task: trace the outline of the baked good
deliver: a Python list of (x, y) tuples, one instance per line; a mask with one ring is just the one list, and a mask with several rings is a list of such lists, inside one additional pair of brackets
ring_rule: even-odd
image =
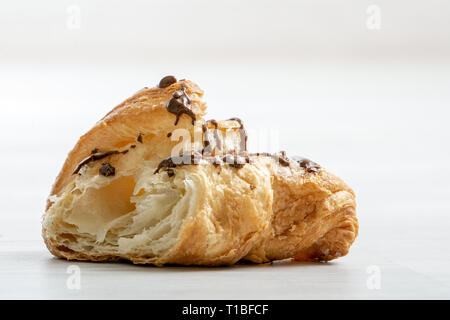
[(283, 152), (276, 154), (261, 153), (249, 154), (246, 147), (247, 137), (242, 121), (236, 118), (223, 121), (204, 120), (206, 105), (202, 100), (203, 91), (190, 81), (165, 76), (157, 87), (140, 91), (111, 111), (86, 134), (81, 138), (70, 153), (52, 189), (43, 219), (43, 238), (48, 248), (55, 256), (72, 260), (109, 261), (124, 259), (136, 263), (160, 265), (171, 264), (212, 266), (233, 264), (239, 261), (259, 263), (288, 258), (300, 260), (330, 260), (346, 255), (358, 232), (358, 224), (355, 213), (355, 197), (353, 191), (340, 179), (310, 160), (290, 158)]

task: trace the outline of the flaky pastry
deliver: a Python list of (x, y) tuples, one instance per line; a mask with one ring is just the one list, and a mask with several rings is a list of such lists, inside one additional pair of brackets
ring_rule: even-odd
[(260, 263), (289, 258), (327, 261), (346, 255), (358, 232), (358, 226), (354, 193), (343, 181), (312, 161), (302, 158), (290, 158), (283, 152), (276, 154), (261, 153), (251, 154), (247, 152), (247, 137), (242, 121), (236, 118), (222, 121), (204, 120), (206, 105), (202, 100), (203, 92), (196, 84), (169, 76), (162, 79), (158, 87), (142, 90), (112, 110), (80, 139), (68, 156), (51, 192), (43, 219), (43, 238), (48, 248), (55, 256), (72, 260), (107, 261), (128, 260), (138, 264), (152, 264), (160, 266), (167, 264), (214, 266), (233, 264), (240, 261)]

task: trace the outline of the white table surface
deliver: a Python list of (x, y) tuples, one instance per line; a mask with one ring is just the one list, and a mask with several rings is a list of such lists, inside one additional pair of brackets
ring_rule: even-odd
[[(318, 62), (291, 62), (266, 64), (261, 72), (261, 62), (252, 60), (242, 65), (222, 64), (218, 69), (215, 61), (191, 61), (188, 68), (181, 60), (168, 71), (157, 65), (148, 63), (116, 67), (97, 65), (64, 66), (35, 64), (25, 65), (3, 65), (0, 77), (2, 116), (0, 120), (1, 169), (0, 180), (1, 211), (0, 224), (0, 298), (53, 299), (303, 299), (450, 299), (450, 233), (449, 142), (450, 64), (446, 62), (425, 63), (389, 62), (343, 64)], [(147, 267), (123, 263), (76, 263), (53, 258), (45, 248), (40, 236), (40, 219), (50, 187), (67, 153), (80, 135), (112, 107), (141, 87), (152, 85), (166, 72), (194, 79), (206, 90), (210, 116), (219, 119), (239, 115), (258, 136), (274, 131), (278, 136), (279, 145), (269, 145), (269, 149), (286, 149), (292, 155), (305, 155), (343, 177), (357, 193), (360, 235), (348, 256), (327, 264), (282, 262), (269, 265), (240, 265), (224, 268)], [(81, 272), (81, 288), (73, 291), (67, 287), (68, 266), (77, 265)], [(380, 270), (380, 289), (371, 289), (367, 284), (371, 265)]]

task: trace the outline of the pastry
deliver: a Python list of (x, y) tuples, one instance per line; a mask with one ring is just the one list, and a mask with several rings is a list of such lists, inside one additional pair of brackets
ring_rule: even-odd
[(240, 261), (262, 263), (287, 258), (328, 261), (347, 254), (358, 233), (354, 193), (343, 181), (312, 161), (301, 158), (290, 158), (283, 152), (276, 154), (263, 153), (251, 154), (247, 152), (247, 137), (243, 123), (237, 118), (222, 121), (204, 120), (206, 105), (202, 100), (203, 92), (196, 84), (169, 76), (162, 79), (157, 87), (140, 91), (111, 111), (80, 139), (68, 156), (53, 186), (43, 218), (43, 238), (48, 248), (55, 256), (71, 260), (112, 261), (124, 259), (139, 264), (152, 264), (160, 266), (168, 264), (213, 266), (233, 264)]

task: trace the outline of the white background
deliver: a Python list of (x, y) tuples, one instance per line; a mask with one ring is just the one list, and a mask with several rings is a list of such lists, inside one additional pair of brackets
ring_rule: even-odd
[[(444, 0), (412, 1), (340, 1), (326, 0), (304, 1), (205, 1), (30, 1), (3, 1), (0, 13), (0, 201), (0, 298), (134, 298), (166, 299), (215, 298), (278, 299), (324, 298), (337, 299), (450, 298), (450, 184), (449, 118), (450, 96), (450, 2)], [(265, 151), (287, 150), (289, 155), (302, 155), (318, 162), (347, 181), (357, 194), (360, 235), (348, 256), (327, 264), (284, 263), (267, 266), (239, 266), (213, 269), (140, 267), (129, 264), (72, 263), (52, 258), (45, 248), (40, 236), (40, 220), (50, 188), (67, 154), (80, 136), (113, 107), (142, 87), (155, 85), (166, 74), (194, 80), (205, 90), (210, 118), (222, 119), (238, 116), (244, 120), (254, 137), (250, 148)], [(77, 265), (81, 271), (81, 290), (70, 290), (67, 286), (67, 266)], [(371, 29), (373, 9), (381, 11), (380, 29)], [(381, 281), (378, 291), (369, 285), (375, 274)]]

